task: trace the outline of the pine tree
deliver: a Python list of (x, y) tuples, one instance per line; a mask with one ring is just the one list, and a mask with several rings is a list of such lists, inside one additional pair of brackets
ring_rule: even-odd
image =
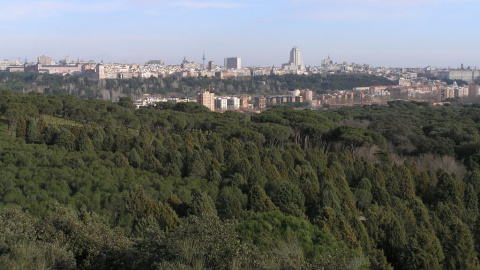
[(248, 208), (256, 212), (265, 212), (272, 211), (276, 209), (276, 207), (271, 200), (266, 194), (264, 189), (260, 186), (259, 185), (255, 185), (250, 188), (248, 195)]
[(28, 120), (26, 128), (26, 142), (29, 143), (40, 143), (42, 142), (42, 138), (41, 134), (39, 130), (38, 124), (38, 120), (34, 118), (32, 118)]

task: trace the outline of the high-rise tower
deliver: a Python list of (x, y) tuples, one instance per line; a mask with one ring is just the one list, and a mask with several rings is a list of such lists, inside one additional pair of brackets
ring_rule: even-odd
[(205, 106), (211, 110), (211, 111), (215, 111), (215, 95), (214, 93), (210, 93), (210, 91), (203, 91), (205, 92), (199, 93), (197, 95), (197, 102)]
[(290, 58), (289, 63), (285, 64), (282, 65), (282, 68), (288, 70), (297, 71), (301, 71), (305, 70), (305, 66), (302, 59), (301, 54), (299, 49), (296, 46), (292, 48), (292, 49), (290, 52)]
[(203, 56), (202, 59), (203, 61), (202, 70), (206, 69), (205, 68), (205, 60), (206, 60), (205, 56), (205, 52), (203, 52)]
[(224, 61), (225, 68), (230, 69), (242, 69), (241, 58), (235, 57), (227, 57), (229, 58), (225, 58)]
[(290, 63), (293, 64), (298, 67), (299, 66), (304, 66), (300, 51), (297, 47), (293, 47), (290, 53)]

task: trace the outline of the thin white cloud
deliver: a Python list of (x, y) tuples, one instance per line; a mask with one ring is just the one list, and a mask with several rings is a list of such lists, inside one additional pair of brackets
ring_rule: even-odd
[(438, 7), (442, 4), (451, 3), (465, 3), (469, 2), (474, 3), (474, 0), (344, 0), (340, 1), (322, 0), (283, 0), (291, 8), (288, 15), (297, 19), (328, 22), (363, 21), (387, 21), (419, 18), (426, 15), (435, 13), (437, 9), (441, 11)]
[(353, 7), (349, 9), (335, 8), (321, 9), (323, 8), (313, 8), (301, 13), (297, 14), (297, 18), (302, 18), (308, 20), (316, 21), (333, 22), (372, 21), (387, 20), (406, 19), (413, 18), (417, 15), (417, 11), (413, 11), (405, 12), (401, 9), (386, 10), (384, 9), (380, 10), (376, 9), (362, 8), (353, 8)]
[(254, 22), (264, 24), (268, 24), (275, 23), (278, 21), (274, 19), (270, 19), (260, 18), (262, 19), (258, 19), (254, 20)]
[(81, 3), (71, 3), (64, 1), (21, 1), (15, 2), (13, 1), (8, 3), (0, 4), (1, 14), (0, 21), (23, 21), (35, 19), (54, 17), (63, 14), (73, 12), (106, 12), (118, 9), (119, 5), (113, 2), (93, 3), (79, 4)]
[(7, 21), (11, 20), (15, 21), (19, 20), (23, 20), (31, 18), (37, 19), (38, 18), (49, 17), (51, 14), (51, 12), (55, 12), (57, 10), (61, 10), (65, 8), (65, 4), (58, 2), (44, 1), (29, 3), (15, 2), (11, 2), (1, 6), (2, 14), (0, 17), (2, 21)]
[(226, 1), (175, 1), (169, 4), (172, 6), (175, 6), (180, 7), (196, 9), (212, 8), (219, 9), (232, 9), (237, 8), (244, 7), (244, 5), (232, 2)]
[[(352, 4), (373, 5), (386, 6), (418, 6), (445, 3), (475, 2), (478, 0), (343, 0), (335, 3), (347, 4), (345, 5)], [(315, 4), (316, 3), (323, 4), (334, 3), (334, 1), (328, 0), (287, 0), (285, 1), (300, 4), (311, 3)]]
[(162, 5), (166, 5), (174, 7), (178, 7), (194, 9), (212, 8), (215, 9), (231, 9), (238, 8), (247, 6), (243, 3), (239, 3), (234, 1), (228, 0), (218, 0), (214, 1), (196, 0), (168, 0), (170, 1), (164, 0), (128, 0), (131, 2), (136, 4), (140, 4), (146, 6), (150, 6), (154, 5), (157, 6)]

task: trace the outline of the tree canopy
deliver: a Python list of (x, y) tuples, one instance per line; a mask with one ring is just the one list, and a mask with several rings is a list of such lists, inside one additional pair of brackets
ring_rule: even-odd
[(83, 99), (68, 95), (23, 94), (1, 89), (0, 94), (0, 269), (355, 269), (479, 269), (479, 261), (480, 135), (480, 107), (475, 105), (442, 107), (412, 102), (392, 102), (387, 106), (364, 106), (325, 111), (297, 110), (285, 107), (276, 107), (259, 114), (215, 113), (194, 104), (161, 105), (134, 109), (130, 99), (121, 99), (118, 103)]

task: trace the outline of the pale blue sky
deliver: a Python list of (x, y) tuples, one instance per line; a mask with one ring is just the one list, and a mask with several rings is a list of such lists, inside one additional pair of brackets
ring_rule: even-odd
[(151, 59), (162, 59), (167, 64), (179, 64), (185, 56), (190, 61), (201, 62), (203, 50), (207, 59), (223, 66), (223, 57), (236, 56), (242, 58), (243, 65), (278, 66), (288, 61), (290, 48), (298, 46), (307, 66), (319, 65), (321, 60), (330, 55), (335, 62), (353, 62), (378, 66), (401, 67), (425, 67), (429, 65), (443, 67), (480, 66), (480, 0), (255, 0), (225, 0), (55, 0), (0, 0), (0, 59), (28, 58), (33, 61), (40, 55), (48, 55), (58, 60), (67, 56), (87, 60), (143, 63)]

